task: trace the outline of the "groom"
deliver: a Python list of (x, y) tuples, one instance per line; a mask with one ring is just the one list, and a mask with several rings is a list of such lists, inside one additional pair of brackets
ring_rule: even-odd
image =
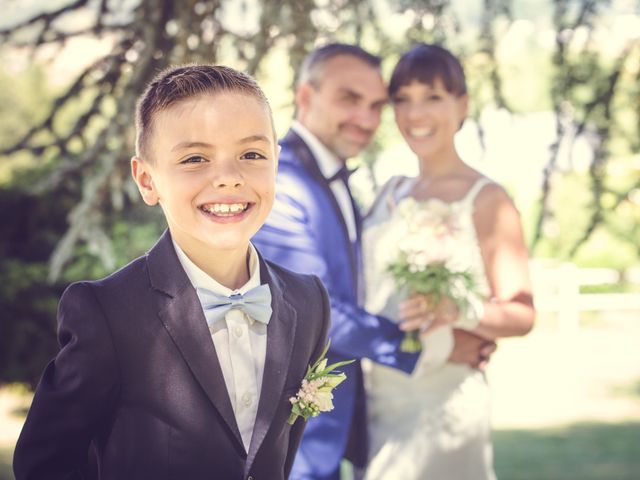
[[(347, 182), (346, 160), (360, 153), (370, 142), (380, 122), (381, 111), (387, 102), (387, 92), (380, 71), (380, 59), (353, 45), (329, 44), (310, 53), (300, 68), (295, 98), (296, 117), (290, 130), (282, 140), (275, 205), (269, 218), (253, 240), (265, 257), (296, 271), (317, 274), (329, 291), (332, 319), (330, 360), (365, 358), (408, 372), (413, 371), (418, 355), (400, 352), (398, 348), (404, 334), (388, 319), (370, 314), (359, 307), (362, 302), (360, 243), (361, 218), (351, 196)], [(359, 467), (365, 467), (367, 454), (366, 415), (360, 362), (343, 367), (348, 379), (334, 391), (335, 409), (309, 421), (290, 476), (292, 480), (338, 480), (341, 458), (346, 457)], [(482, 342), (471, 334), (456, 330), (455, 345), (450, 360), (482, 368), (495, 347)]]
[[(411, 373), (419, 355), (400, 352), (399, 345), (404, 335), (393, 322), (385, 318), (369, 314), (361, 308), (362, 294), (360, 246), (361, 218), (351, 196), (347, 182), (346, 160), (360, 153), (370, 142), (380, 122), (381, 112), (387, 101), (387, 91), (380, 72), (380, 59), (354, 45), (330, 44), (312, 52), (301, 66), (295, 97), (296, 117), (290, 130), (282, 140), (276, 200), (272, 213), (263, 227), (254, 238), (254, 242), (266, 258), (295, 271), (313, 273), (319, 276), (329, 292), (332, 318), (330, 360), (335, 361), (366, 358)], [(359, 361), (342, 368), (349, 379), (335, 390), (334, 410), (309, 420), (290, 478), (295, 479), (339, 479), (340, 460), (345, 456), (357, 466), (365, 466), (367, 453), (366, 418), (362, 373)]]

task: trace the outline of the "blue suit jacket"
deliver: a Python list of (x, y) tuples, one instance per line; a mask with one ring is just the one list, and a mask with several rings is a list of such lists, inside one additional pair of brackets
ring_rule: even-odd
[[(369, 358), (377, 362), (409, 372), (413, 370), (418, 355), (399, 352), (399, 345), (404, 335), (393, 322), (385, 318), (369, 314), (358, 305), (358, 294), (361, 265), (359, 242), (355, 245), (350, 242), (345, 222), (328, 182), (321, 173), (309, 148), (295, 132), (290, 131), (281, 142), (282, 148), (277, 179), (277, 195), (274, 208), (266, 223), (253, 240), (265, 258), (294, 271), (318, 275), (329, 292), (331, 310), (332, 326), (330, 330), (331, 348), (328, 354), (330, 362), (351, 359)], [(342, 368), (349, 378), (334, 391), (334, 410), (309, 420), (301, 445), (295, 460), (291, 478), (323, 478), (338, 469), (341, 458), (345, 456), (361, 467), (365, 464), (367, 451), (366, 416), (361, 367), (358, 361)], [(356, 222), (360, 239), (360, 218), (356, 210)]]

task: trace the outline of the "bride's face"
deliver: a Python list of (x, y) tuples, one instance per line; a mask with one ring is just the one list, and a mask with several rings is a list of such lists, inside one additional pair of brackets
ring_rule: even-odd
[(432, 85), (415, 81), (400, 87), (392, 99), (396, 122), (399, 129), (409, 146), (419, 158), (429, 158), (439, 154), (445, 154), (454, 149), (454, 138), (467, 114), (468, 106), (468, 95), (458, 96), (447, 91), (441, 79), (437, 78)]

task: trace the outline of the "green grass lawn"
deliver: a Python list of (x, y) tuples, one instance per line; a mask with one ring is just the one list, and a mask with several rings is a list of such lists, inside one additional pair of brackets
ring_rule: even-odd
[(640, 480), (640, 421), (627, 423), (582, 423), (560, 428), (533, 430), (507, 430), (494, 432), (495, 465), (498, 478), (504, 480)]

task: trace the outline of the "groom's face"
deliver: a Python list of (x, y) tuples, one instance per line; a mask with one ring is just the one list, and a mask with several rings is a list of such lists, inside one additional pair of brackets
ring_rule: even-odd
[(356, 57), (348, 55), (339, 55), (328, 60), (324, 65), (317, 81), (313, 83), (308, 82), (300, 85), (296, 97), (298, 109), (298, 120), (330, 150), (343, 161), (360, 153), (371, 141), (380, 123), (382, 107), (387, 103), (387, 91), (379, 70)]

